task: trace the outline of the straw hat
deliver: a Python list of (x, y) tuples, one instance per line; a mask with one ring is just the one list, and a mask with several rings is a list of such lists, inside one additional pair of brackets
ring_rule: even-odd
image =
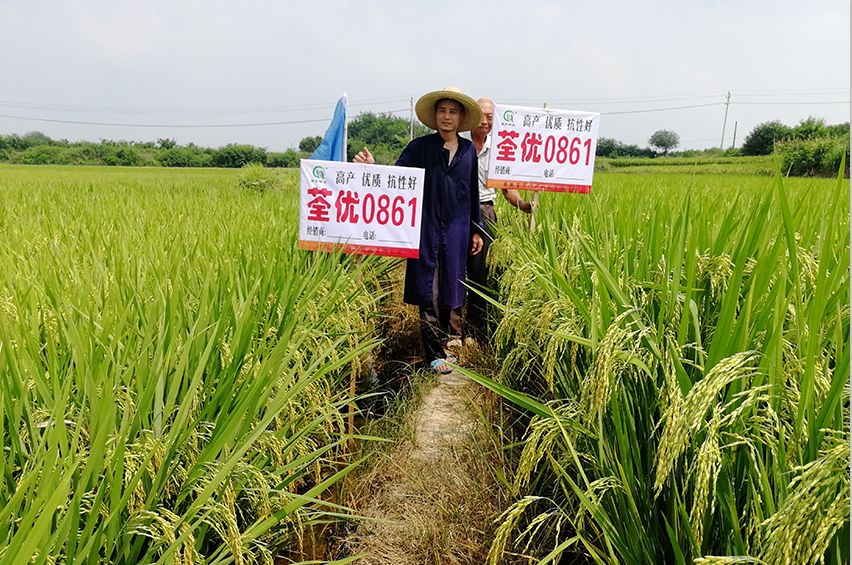
[(418, 119), (426, 126), (434, 130), (438, 130), (435, 113), (435, 104), (442, 99), (450, 99), (459, 102), (466, 110), (458, 128), (459, 132), (468, 131), (477, 127), (481, 120), (481, 110), (477, 102), (463, 93), (458, 87), (448, 86), (442, 90), (434, 91), (424, 95), (416, 102), (415, 111)]

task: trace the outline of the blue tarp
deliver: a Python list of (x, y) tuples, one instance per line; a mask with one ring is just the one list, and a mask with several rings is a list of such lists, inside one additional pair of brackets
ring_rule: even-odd
[(346, 128), (347, 96), (344, 94), (337, 102), (331, 122), (320, 144), (315, 151), (311, 154), (310, 159), (332, 161), (346, 161)]

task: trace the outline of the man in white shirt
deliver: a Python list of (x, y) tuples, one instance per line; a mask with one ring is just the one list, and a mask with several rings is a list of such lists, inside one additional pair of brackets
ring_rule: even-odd
[[(487, 253), (494, 236), (494, 226), (497, 220), (494, 208), (496, 201), (496, 189), (486, 187), (487, 174), (490, 160), (490, 134), (493, 122), (494, 102), (489, 98), (481, 98), (477, 100), (482, 112), (482, 119), (478, 127), (471, 130), (470, 136), (477, 154), (479, 171), (479, 191), (480, 213), (483, 231), (483, 247), (479, 254), (468, 257), (467, 277), (475, 288), (488, 287)], [(484, 340), (488, 337), (487, 326), (486, 300), (474, 292), (469, 291), (466, 325), (468, 334), (480, 340)], [(522, 198), (519, 191), (511, 189), (502, 189), (503, 195), (510, 204), (526, 213), (532, 213), (532, 205)]]

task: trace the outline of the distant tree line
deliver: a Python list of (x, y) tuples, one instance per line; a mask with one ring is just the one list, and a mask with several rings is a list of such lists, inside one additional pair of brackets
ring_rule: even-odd
[(679, 138), (675, 132), (664, 130), (656, 131), (649, 140), (650, 147), (626, 144), (611, 138), (602, 137), (598, 139), (596, 155), (600, 157), (617, 158), (651, 158), (661, 154), (676, 157), (719, 156), (753, 156), (766, 155), (776, 152), (780, 155), (783, 173), (795, 176), (836, 176), (845, 153), (846, 161), (845, 175), (849, 175), (849, 144), (850, 122), (829, 125), (822, 119), (808, 117), (795, 126), (788, 126), (776, 120), (759, 124), (746, 136), (741, 148), (731, 148), (724, 150), (715, 147), (701, 150), (668, 151), (679, 144)]
[[(173, 139), (159, 139), (155, 142), (145, 142), (102, 140), (98, 142), (82, 141), (73, 142), (63, 139), (53, 139), (40, 132), (23, 134), (0, 135), (0, 162), (27, 164), (192, 167), (214, 167), (237, 168), (253, 163), (271, 167), (298, 167), (299, 159), (308, 157), (317, 147), (323, 138), (319, 135), (304, 137), (296, 149), (288, 149), (282, 152), (273, 152), (261, 147), (243, 144), (231, 144), (218, 148), (201, 147), (193, 143), (181, 146)], [(381, 164), (392, 164), (409, 141), (410, 125), (408, 120), (388, 114), (361, 113), (348, 124), (348, 156), (349, 160), (366, 145)], [(418, 123), (414, 127), (414, 135), (418, 136), (430, 132), (426, 127)]]
[(784, 124), (777, 120), (763, 123), (755, 127), (745, 138), (741, 149), (742, 155), (767, 155), (773, 152), (776, 144), (789, 141), (800, 141), (824, 138), (848, 138), (850, 133), (850, 126), (849, 122), (827, 126), (823, 119), (810, 117), (801, 121), (798, 125), (791, 127)]
[(849, 143), (850, 127), (849, 122), (829, 126), (821, 119), (809, 117), (792, 128), (776, 120), (759, 124), (746, 136), (741, 150), (743, 155), (765, 155), (775, 152), (780, 155), (782, 169), (785, 174), (796, 176), (833, 176), (837, 174), (845, 157), (845, 176), (849, 175), (850, 147)]
[(302, 155), (294, 149), (278, 152), (268, 151), (264, 148), (241, 144), (231, 144), (218, 148), (201, 147), (194, 144), (180, 145), (171, 139), (160, 139), (156, 142), (143, 142), (103, 140), (99, 142), (55, 140), (39, 132), (32, 132), (24, 135), (0, 135), (0, 162), (26, 164), (138, 166), (191, 167), (217, 167), (238, 168), (251, 163), (256, 163), (271, 167), (296, 167)]
[[(598, 139), (596, 151), (596, 156), (612, 158), (618, 158), (657, 157), (661, 151), (664, 156), (669, 155), (669, 151), (675, 148), (680, 144), (680, 140), (679, 136), (676, 132), (668, 130), (658, 130), (651, 135), (648, 142), (650, 147), (641, 148), (637, 145), (633, 144), (626, 144), (611, 138), (602, 137)], [(674, 156), (679, 155), (678, 153), (670, 153)]]
[[(319, 135), (307, 136), (300, 141), (297, 148), (275, 153), (253, 145), (231, 144), (218, 148), (201, 147), (194, 144), (180, 145), (172, 139), (159, 139), (155, 142), (143, 142), (103, 140), (98, 142), (55, 140), (38, 131), (22, 135), (0, 135), (0, 162), (32, 164), (239, 168), (252, 163), (270, 167), (297, 167), (300, 158), (308, 157), (323, 140)], [(826, 125), (823, 120), (810, 117), (791, 127), (774, 120), (758, 125), (746, 137), (741, 149), (721, 150), (717, 148), (671, 152), (680, 142), (676, 132), (658, 129), (649, 140), (650, 147), (641, 147), (605, 137), (598, 138), (596, 155), (600, 157), (617, 158), (655, 157), (660, 154), (681, 157), (729, 155), (766, 155), (776, 150), (782, 155), (785, 170), (794, 175), (836, 175), (842, 155), (849, 152), (849, 123)], [(356, 116), (348, 125), (348, 159), (367, 146), (380, 164), (393, 164), (409, 141), (411, 125), (407, 119), (387, 114), (365, 113)], [(423, 135), (431, 130), (416, 122), (413, 133), (415, 137)]]

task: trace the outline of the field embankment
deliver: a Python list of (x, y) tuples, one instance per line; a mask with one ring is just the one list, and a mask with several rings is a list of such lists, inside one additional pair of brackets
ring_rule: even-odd
[(637, 174), (691, 174), (714, 175), (752, 175), (771, 176), (776, 169), (775, 157), (771, 155), (753, 157), (733, 156), (658, 157), (654, 158), (596, 158), (596, 170), (603, 172), (613, 172)]

